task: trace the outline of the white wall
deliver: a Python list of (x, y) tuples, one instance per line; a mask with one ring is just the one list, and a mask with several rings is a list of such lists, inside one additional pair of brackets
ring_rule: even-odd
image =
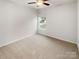
[(77, 41), (78, 47), (78, 51), (79, 49), (79, 0), (78, 1), (78, 5), (77, 3), (78, 7), (78, 12), (77, 16), (78, 14), (77, 20), (78, 18), (77, 27), (77, 32), (78, 30), (77, 35), (78, 43)]
[(37, 21), (36, 16), (36, 11), (33, 9), (29, 8), (25, 6), (23, 6), (9, 0), (5, 1), (7, 0), (0, 0), (0, 46), (7, 44), (13, 41), (17, 41), (19, 39), (25, 38), (34, 34), (35, 32), (36, 34), (36, 28), (37, 24), (36, 26)]
[(64, 4), (54, 5), (50, 7), (45, 9), (41, 9), (40, 12), (39, 16), (42, 16), (47, 18), (47, 26), (46, 31), (39, 31), (40, 33), (51, 36), (52, 37), (53, 37), (66, 41), (74, 43), (76, 43), (77, 39), (77, 4), (76, 0), (74, 1), (76, 2), (66, 3), (65, 4), (63, 3)]

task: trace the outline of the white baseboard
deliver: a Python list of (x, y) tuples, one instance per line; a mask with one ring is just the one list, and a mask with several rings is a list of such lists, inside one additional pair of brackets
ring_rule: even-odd
[(63, 41), (75, 44), (77, 44), (77, 42), (70, 41), (68, 40), (64, 40), (63, 38), (55, 36), (52, 36), (45, 33), (37, 33), (40, 34), (51, 37), (51, 38), (55, 38), (60, 40)]
[(13, 40), (0, 45), (0, 47), (6, 46), (13, 43), (23, 39), (26, 38), (27, 38), (35, 34), (36, 33), (26, 36), (22, 37), (18, 39)]

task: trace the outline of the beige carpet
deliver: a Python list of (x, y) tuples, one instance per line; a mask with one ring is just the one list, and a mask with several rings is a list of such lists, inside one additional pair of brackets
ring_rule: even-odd
[(34, 36), (27, 38), (24, 39), (14, 43), (7, 46), (3, 47), (0, 48), (0, 59), (78, 59), (77, 54), (78, 56), (77, 52), (77, 48), (76, 45), (61, 41), (60, 41), (56, 39), (50, 38), (45, 36), (39, 35), (34, 35)]

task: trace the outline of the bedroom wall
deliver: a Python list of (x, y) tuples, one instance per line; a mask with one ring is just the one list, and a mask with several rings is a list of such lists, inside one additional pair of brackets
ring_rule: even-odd
[(37, 25), (36, 26), (37, 22), (36, 13), (35, 9), (29, 8), (25, 6), (23, 6), (14, 2), (13, 2), (9, 0), (5, 1), (7, 0), (0, 0), (0, 46), (3, 46), (12, 42), (15, 41), (25, 38), (32, 35), (36, 33), (36, 29)]
[(52, 6), (44, 9), (40, 9), (39, 14), (40, 12), (39, 16), (44, 17), (46, 17), (47, 22), (47, 26), (45, 31), (39, 31), (39, 33), (50, 36), (52, 37), (57, 38), (61, 40), (68, 41), (68, 42), (77, 43), (77, 0), (75, 0), (75, 2), (66, 3), (55, 5)]
[(77, 32), (78, 30), (77, 34), (77, 38), (78, 40), (77, 41), (78, 49), (79, 51), (79, 0), (78, 1), (78, 5), (77, 3), (78, 7), (78, 11), (77, 18), (78, 19), (77, 26)]

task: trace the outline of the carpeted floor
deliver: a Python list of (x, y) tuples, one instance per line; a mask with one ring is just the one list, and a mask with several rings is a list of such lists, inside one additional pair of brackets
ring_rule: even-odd
[(75, 44), (73, 44), (65, 42), (52, 38), (40, 35), (36, 34), (37, 35), (34, 35), (28, 38), (26, 38), (17, 42), (10, 44), (4, 47), (1, 47), (0, 50), (0, 59), (78, 59), (77, 54), (78, 56), (77, 49), (77, 48)]

